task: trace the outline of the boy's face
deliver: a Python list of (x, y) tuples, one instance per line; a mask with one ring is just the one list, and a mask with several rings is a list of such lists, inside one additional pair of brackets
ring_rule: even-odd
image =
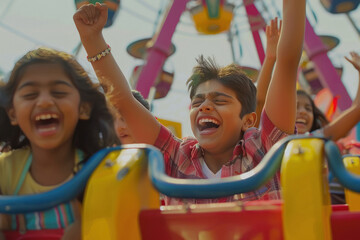
[(208, 152), (217, 153), (221, 153), (234, 148), (236, 144), (240, 139), (243, 128), (245, 116), (240, 119), (240, 113), (242, 109), (242, 105), (237, 98), (234, 91), (224, 86), (216, 80), (210, 80), (199, 85), (193, 98), (191, 104), (190, 118), (192, 130), (195, 137), (199, 142), (200, 146)]

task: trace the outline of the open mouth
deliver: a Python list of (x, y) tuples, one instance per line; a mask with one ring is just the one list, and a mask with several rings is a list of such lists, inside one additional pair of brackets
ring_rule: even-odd
[(43, 133), (48, 132), (55, 131), (57, 128), (59, 124), (59, 116), (56, 114), (40, 114), (35, 117), (35, 125), (38, 130)]
[(296, 124), (302, 124), (306, 125), (307, 121), (304, 119), (299, 118), (299, 119), (296, 120)]
[(198, 127), (200, 131), (201, 131), (208, 129), (217, 128), (221, 125), (220, 124), (217, 120), (208, 118), (203, 118), (198, 121)]

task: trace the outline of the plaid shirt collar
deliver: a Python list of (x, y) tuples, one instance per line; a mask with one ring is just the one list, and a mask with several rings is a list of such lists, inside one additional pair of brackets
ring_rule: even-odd
[[(245, 143), (244, 139), (241, 139), (236, 145), (233, 151), (233, 155), (231, 160), (224, 164), (225, 166), (229, 166), (235, 163), (236, 160), (239, 159), (239, 155), (240, 156), (244, 157), (246, 155), (245, 148)], [(200, 158), (204, 158), (204, 150), (198, 143), (192, 146), (191, 147), (191, 161), (199, 161)]]

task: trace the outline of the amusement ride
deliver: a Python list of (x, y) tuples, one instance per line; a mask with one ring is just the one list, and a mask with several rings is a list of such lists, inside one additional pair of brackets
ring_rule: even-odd
[[(335, 143), (327, 139), (308, 136), (289, 136), (273, 146), (258, 166), (246, 173), (228, 178), (212, 180), (175, 179), (166, 175), (162, 155), (156, 148), (142, 144), (115, 147), (104, 149), (92, 156), (72, 179), (58, 188), (41, 194), (22, 196), (0, 196), (0, 213), (17, 214), (44, 210), (74, 198), (84, 190), (82, 225), (82, 239), (271, 239), (357, 239), (360, 234), (360, 161), (360, 155), (341, 155)], [(182, 15), (187, 14), (198, 34), (208, 38), (220, 34), (226, 34), (230, 48), (233, 62), (237, 63), (255, 82), (259, 69), (238, 63), (244, 49), (239, 37), (244, 31), (251, 35), (260, 65), (264, 59), (263, 32), (268, 21), (278, 13), (273, 0), (249, 0), (237, 1), (215, 0), (175, 0), (166, 2), (158, 12), (153, 35), (129, 43), (126, 49), (127, 53), (141, 62), (131, 72), (130, 85), (151, 101), (166, 98), (172, 87), (176, 73), (164, 68), (165, 64), (178, 49), (172, 41), (173, 34), (178, 34), (176, 29), (179, 24), (184, 24)], [(342, 66), (334, 66), (328, 55), (340, 42), (337, 37), (326, 35), (317, 35), (312, 23), (317, 16), (312, 8), (306, 20), (304, 51), (299, 70), (299, 88), (305, 89), (315, 96), (325, 89), (330, 93), (324, 110), (335, 108), (334, 112), (346, 109), (351, 105), (352, 100), (341, 80)], [(218, 198), (255, 190), (273, 176), (281, 167), (282, 201), (259, 201), (242, 203), (238, 202), (203, 205), (160, 206), (160, 193), (172, 197), (185, 198)], [(332, 14), (344, 14), (358, 33), (356, 22), (349, 14), (359, 6), (359, 0), (319, 0), (324, 9)], [(29, 231), (24, 234), (16, 231), (4, 231), (6, 239), (60, 239), (64, 230)], [(331, 206), (328, 182), (328, 170), (345, 187), (346, 204)], [(121, 0), (101, 1), (109, 5), (109, 19), (106, 27), (111, 28), (122, 9)], [(83, 4), (97, 2), (75, 0), (76, 9)], [(74, 55), (78, 54), (82, 47), (79, 43), (73, 51)], [(239, 26), (239, 19), (247, 24), (247, 28)], [(149, 2), (138, 0), (143, 4), (152, 7)], [(354, 142), (358, 141), (358, 136), (353, 134)]]

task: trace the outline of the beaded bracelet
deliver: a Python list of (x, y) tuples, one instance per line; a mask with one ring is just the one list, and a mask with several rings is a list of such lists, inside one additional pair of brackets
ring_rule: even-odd
[(103, 57), (107, 55), (111, 52), (111, 48), (108, 44), (107, 47), (105, 50), (93, 57), (87, 57), (87, 60), (90, 62), (94, 62), (99, 60)]

